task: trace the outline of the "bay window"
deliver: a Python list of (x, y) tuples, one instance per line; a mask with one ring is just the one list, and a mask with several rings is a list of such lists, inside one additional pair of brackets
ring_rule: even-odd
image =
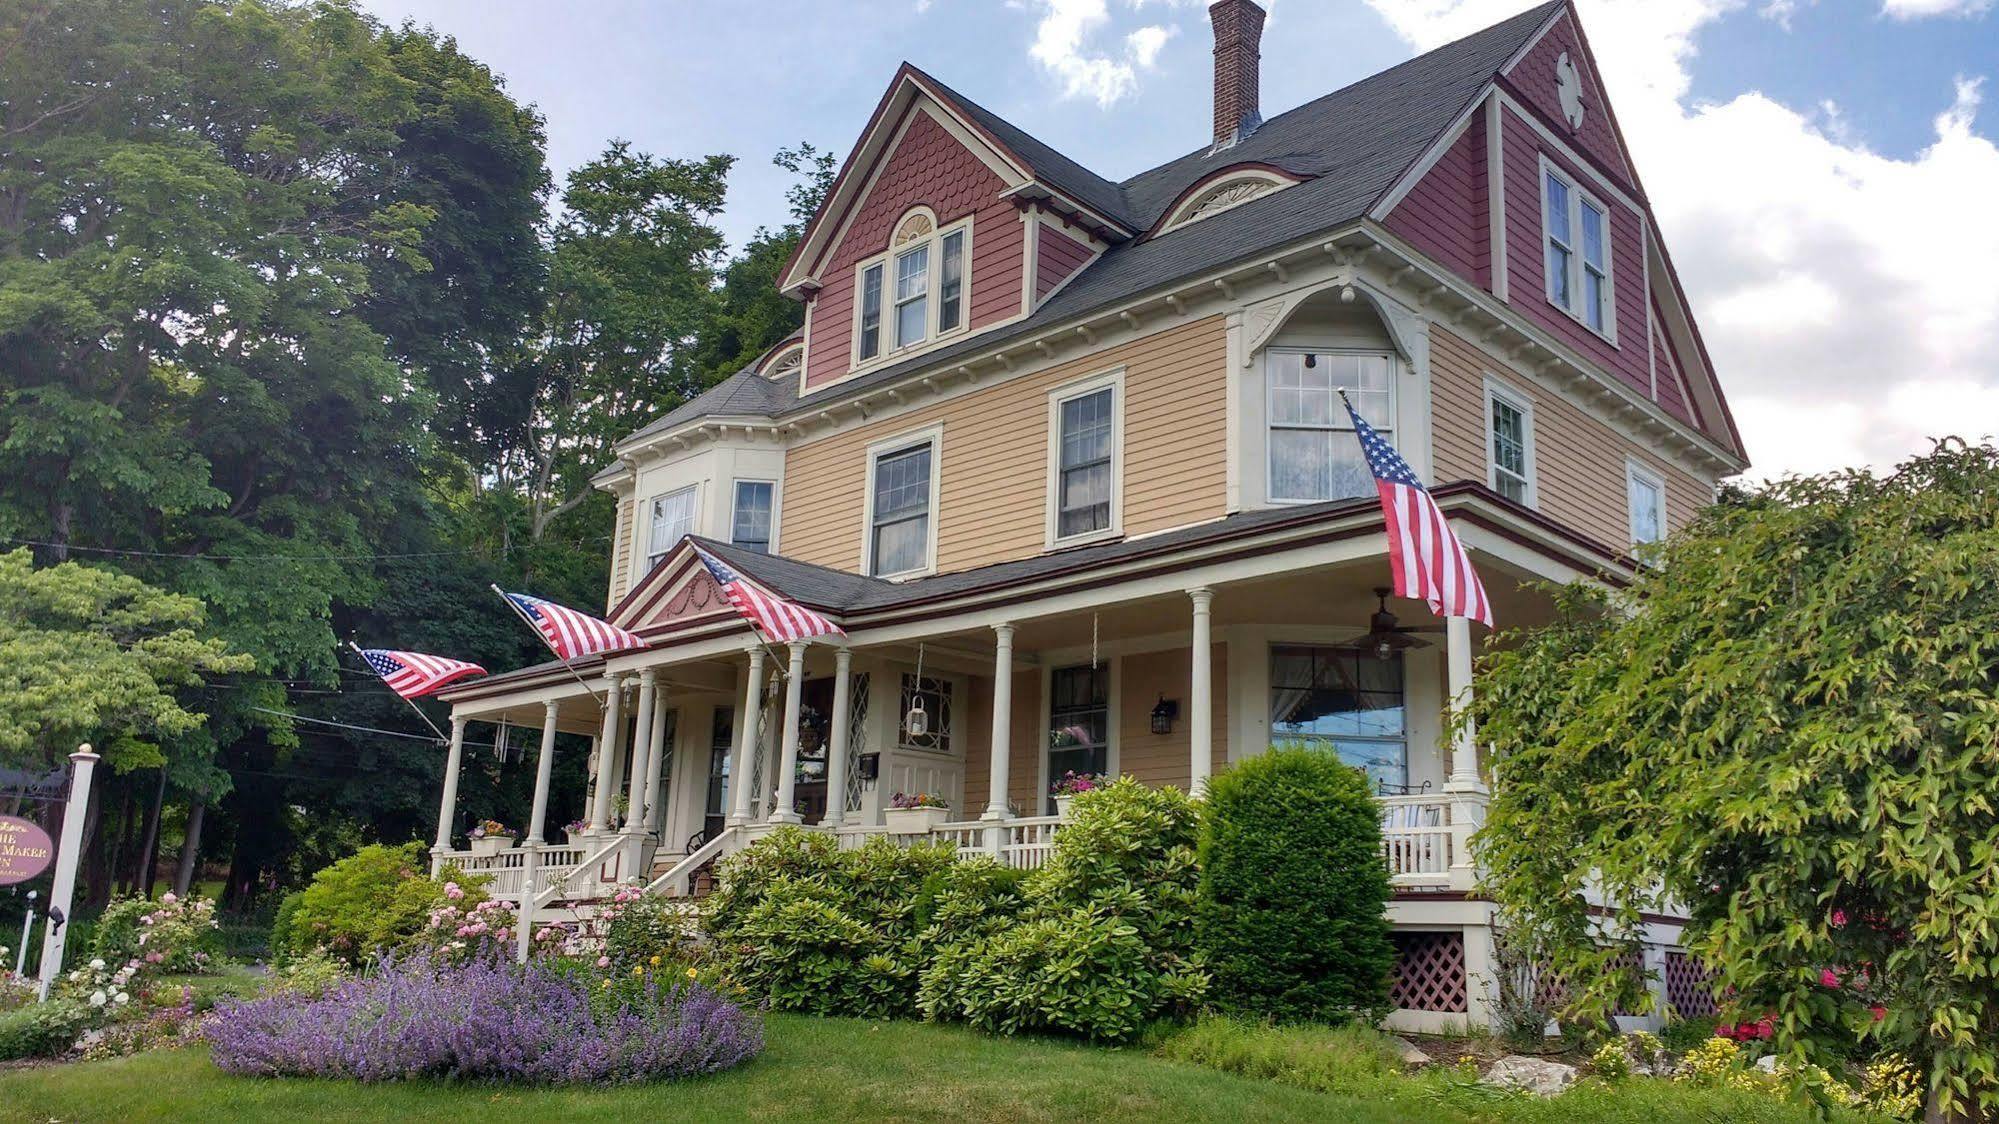
[(774, 497), (774, 484), (769, 481), (737, 480), (735, 486), (731, 533), (731, 545), (767, 554), (771, 549)]
[(1268, 393), (1268, 495), (1274, 502), (1313, 502), (1372, 495), (1376, 488), (1339, 393), (1344, 390), (1361, 416), (1392, 444), (1394, 429), (1392, 363), (1386, 354), (1270, 349), (1265, 358)]
[(647, 556), (645, 568), (648, 572), (685, 536), (694, 530), (697, 488), (692, 485), (654, 498), (651, 502), (650, 525)]

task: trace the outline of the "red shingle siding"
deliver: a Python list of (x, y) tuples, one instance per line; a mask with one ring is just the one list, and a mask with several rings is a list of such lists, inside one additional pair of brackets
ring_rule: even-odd
[[(1651, 382), (1645, 307), (1645, 260), (1641, 247), (1641, 218), (1636, 212), (1609, 197), (1571, 162), (1547, 147), (1523, 119), (1510, 111), (1503, 113), (1509, 304), (1640, 393), (1650, 396)], [(1542, 155), (1608, 209), (1611, 232), (1611, 262), (1618, 347), (1596, 334), (1547, 300), (1545, 271), (1546, 249), (1543, 240), (1543, 200), (1540, 159)]]
[(813, 299), (810, 353), (806, 358), (807, 387), (817, 386), (846, 374), (851, 365), (856, 263), (885, 251), (895, 222), (913, 206), (928, 205), (944, 225), (973, 214), (970, 320), (973, 329), (1018, 312), (1022, 296), (1022, 227), (1013, 204), (999, 196), (1006, 183), (927, 112), (912, 110), (914, 119), (896, 145), (841, 240), (817, 272), (826, 285)]
[(1488, 291), (1491, 286), (1489, 221), (1484, 116), (1482, 112), (1386, 218), (1384, 225), (1418, 249)]
[(1039, 228), (1039, 238), (1036, 262), (1037, 283), (1036, 288), (1036, 301), (1044, 299), (1067, 278), (1092, 259), (1093, 253), (1089, 247), (1051, 226), (1044, 225)]
[[(1551, 122), (1560, 123), (1562, 133), (1577, 147), (1616, 173), (1628, 184), (1632, 175), (1618, 144), (1597, 73), (1582, 48), (1573, 20), (1566, 13), (1526, 55), (1506, 75), (1522, 97), (1533, 105)], [(1569, 130), (1557, 91), (1557, 63), (1563, 52), (1569, 56), (1581, 79), (1585, 112), (1581, 130)]]

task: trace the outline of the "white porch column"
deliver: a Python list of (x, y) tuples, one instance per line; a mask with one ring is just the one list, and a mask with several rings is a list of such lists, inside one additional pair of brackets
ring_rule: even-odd
[(774, 805), (767, 819), (772, 824), (797, 824), (802, 820), (795, 807), (795, 786), (800, 737), (799, 724), (801, 715), (804, 660), (807, 643), (801, 640), (789, 642), (785, 703), (781, 733), (781, 751)]
[(619, 691), (621, 717), (614, 727), (609, 792), (605, 824), (607, 830), (614, 830), (620, 827), (615, 805), (619, 791), (626, 785), (627, 758), (631, 747), (628, 742), (630, 710), (625, 704), (629, 701), (623, 697), (633, 693), (633, 678), (625, 675), (620, 683), (613, 683)]
[(1443, 790), (1450, 798), (1452, 864), (1450, 871), (1450, 888), (1471, 891), (1478, 879), (1469, 839), (1483, 824), (1489, 791), (1478, 772), (1476, 731), (1471, 722), (1456, 723), (1473, 699), (1473, 654), (1470, 619), (1462, 617), (1446, 617), (1448, 709), (1456, 727), (1452, 737), (1452, 759), (1450, 775)]
[(989, 796), (983, 818), (992, 820), (1009, 818), (1008, 794), (1010, 787), (1012, 663), (1015, 626), (1009, 622), (993, 625), (996, 638), (990, 743)]
[(636, 726), (633, 742), (633, 754), (630, 769), (625, 829), (628, 834), (640, 834), (645, 828), (645, 806), (649, 761), (648, 756), (653, 734), (657, 673), (652, 667), (640, 671), (640, 687), (636, 705)]
[(597, 742), (596, 779), (588, 823), (589, 830), (594, 833), (608, 829), (614, 791), (618, 781), (616, 774), (617, 743), (622, 721), (622, 685), (615, 677), (610, 681), (603, 713), (602, 728)]
[(1188, 592), (1192, 602), (1191, 666), (1189, 721), (1190, 727), (1190, 795), (1198, 798), (1204, 795), (1212, 772), (1213, 751), (1212, 738), (1212, 643), (1211, 612), (1213, 593), (1209, 588), (1197, 588)]
[(648, 753), (649, 774), (646, 791), (646, 817), (644, 822), (648, 831), (659, 833), (663, 822), (664, 785), (669, 756), (672, 751), (666, 740), (670, 699), (665, 691), (657, 691), (655, 698), (655, 705), (651, 733), (651, 743)]
[(753, 643), (746, 649), (749, 665), (744, 701), (742, 735), (734, 749), (730, 768), (729, 785), (733, 790), (731, 811), (728, 822), (731, 827), (747, 824), (752, 818), (752, 785), (753, 761), (759, 750), (760, 726), (765, 670), (765, 653), (761, 645)]
[[(1473, 651), (1470, 619), (1462, 617), (1446, 617), (1448, 705), (1453, 721), (1459, 718), (1470, 704), (1473, 696)], [(1467, 720), (1454, 733), (1452, 744), (1452, 764), (1446, 791), (1483, 793), (1487, 791), (1478, 771), (1476, 733), (1472, 724)]]
[(557, 701), (551, 700), (545, 703), (545, 715), (539, 752), (531, 816), (526, 837), (516, 939), (516, 958), (524, 963), (527, 957), (533, 920), (540, 853), (544, 845), (544, 834), (559, 707)]
[(835, 829), (843, 825), (846, 809), (850, 714), (850, 684), (852, 651), (842, 645), (835, 650), (835, 672), (829, 737), (826, 811), (822, 819), (822, 826)]
[(444, 854), (450, 850), (451, 839), (462, 758), (464, 734), (468, 718), (454, 714), (451, 719), (451, 731), (443, 781), (438, 825), (432, 853), (432, 877), (436, 876), (441, 870)]

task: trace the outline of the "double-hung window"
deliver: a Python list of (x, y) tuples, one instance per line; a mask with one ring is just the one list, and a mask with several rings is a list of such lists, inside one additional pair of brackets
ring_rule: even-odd
[[(1066, 774), (1095, 775), (1109, 772), (1110, 671), (1107, 665), (1057, 668), (1050, 672), (1049, 738), (1047, 756), (1048, 776), (1051, 783), (1061, 780)], [(1052, 796), (1047, 811), (1054, 812)]]
[(1117, 498), (1122, 372), (1115, 372), (1054, 390), (1050, 395), (1050, 421), (1049, 542), (1051, 546), (1086, 537), (1115, 535), (1118, 525)]
[(697, 487), (689, 486), (652, 499), (646, 568), (649, 572), (682, 538), (693, 531), (695, 522)]
[(1339, 392), (1343, 389), (1363, 418), (1392, 444), (1394, 431), (1392, 369), (1389, 357), (1382, 354), (1334, 353), (1271, 349), (1265, 357), (1268, 394), (1269, 498), (1276, 502), (1312, 502), (1371, 495), (1376, 489)]
[(941, 231), (926, 208), (917, 208), (898, 222), (886, 253), (860, 264), (857, 281), (855, 362), (865, 363), (915, 347), (966, 327), (972, 230), (969, 218)]
[(934, 439), (875, 454), (872, 464), (868, 537), (869, 573), (876, 576), (894, 576), (922, 571), (930, 567), (934, 490), (933, 465), (935, 448)]
[(1665, 539), (1665, 485), (1659, 475), (1635, 463), (1627, 462), (1627, 488), (1631, 542), (1636, 546), (1659, 543)]
[(1532, 446), (1532, 407), (1527, 399), (1489, 380), (1486, 387), (1489, 471), (1489, 485), (1506, 498), (1525, 505), (1534, 504), (1534, 490)]
[(774, 484), (769, 481), (738, 480), (735, 484), (734, 504), (732, 518), (731, 541), (734, 546), (767, 554), (771, 547), (773, 520)]
[(1546, 290), (1548, 300), (1602, 336), (1614, 339), (1613, 287), (1607, 209), (1560, 172), (1543, 165), (1544, 190), (1543, 207), (1546, 250)]

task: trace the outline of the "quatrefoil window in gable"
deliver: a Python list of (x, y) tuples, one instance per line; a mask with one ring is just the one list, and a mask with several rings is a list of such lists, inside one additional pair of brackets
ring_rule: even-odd
[(1224, 174), (1191, 190), (1170, 211), (1160, 227), (1161, 232), (1214, 216), (1293, 185), (1297, 180), (1276, 171), (1254, 168)]

